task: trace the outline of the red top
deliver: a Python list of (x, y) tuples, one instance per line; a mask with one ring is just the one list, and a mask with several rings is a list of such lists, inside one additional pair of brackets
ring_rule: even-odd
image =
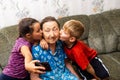
[(68, 58), (77, 63), (79, 67), (83, 70), (85, 70), (87, 67), (91, 59), (93, 59), (97, 54), (97, 52), (93, 49), (89, 48), (86, 44), (81, 41), (76, 41), (76, 42), (73, 46), (72, 48), (67, 48), (65, 45), (64, 49), (68, 57)]

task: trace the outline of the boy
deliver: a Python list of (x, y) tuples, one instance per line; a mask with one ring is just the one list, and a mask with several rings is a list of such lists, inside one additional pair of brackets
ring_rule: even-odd
[(61, 39), (64, 43), (64, 49), (69, 59), (71, 59), (78, 67), (80, 72), (82, 73), (83, 77), (87, 79), (88, 80), (96, 79), (99, 80), (108, 80), (109, 78), (109, 74), (105, 67), (98, 57), (97, 56), (97, 52), (94, 50), (90, 48), (86, 45), (82, 41), (78, 40), (80, 38), (84, 31), (84, 26), (80, 21), (74, 20), (70, 20), (68, 21), (63, 25), (63, 29), (60, 32), (60, 41)]

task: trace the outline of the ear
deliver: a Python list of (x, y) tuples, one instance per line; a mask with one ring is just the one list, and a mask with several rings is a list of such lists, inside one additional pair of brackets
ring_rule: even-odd
[(27, 38), (30, 38), (31, 36), (30, 32), (29, 34), (28, 32), (26, 35)]
[(76, 38), (74, 37), (70, 37), (69, 41), (71, 42), (75, 42), (76, 40)]

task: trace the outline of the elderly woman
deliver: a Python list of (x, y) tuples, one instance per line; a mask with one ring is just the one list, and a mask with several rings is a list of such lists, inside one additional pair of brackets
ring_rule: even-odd
[(49, 63), (52, 70), (50, 71), (46, 71), (46, 73), (44, 74), (40, 74), (39, 77), (43, 80), (79, 80), (78, 76), (74, 70), (71, 65), (68, 61), (63, 49), (63, 47), (61, 41), (59, 41), (59, 28), (60, 26), (57, 20), (53, 17), (49, 17), (51, 16), (44, 18), (41, 23), (41, 27), (43, 32), (43, 36), (49, 47), (50, 48), (46, 50), (42, 49), (40, 45), (39, 46), (39, 42), (38, 44), (33, 46), (32, 49), (32, 54), (34, 59), (39, 60), (41, 61), (39, 62), (47, 62)]

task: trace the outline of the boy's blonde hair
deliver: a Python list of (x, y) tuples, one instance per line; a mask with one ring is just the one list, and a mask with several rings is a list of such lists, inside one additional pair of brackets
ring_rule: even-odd
[(70, 35), (71, 36), (72, 36), (76, 38), (77, 39), (79, 39), (80, 38), (84, 31), (84, 26), (80, 21), (76, 20), (70, 20), (66, 22), (65, 22), (64, 26), (63, 26), (66, 32), (67, 31)]

